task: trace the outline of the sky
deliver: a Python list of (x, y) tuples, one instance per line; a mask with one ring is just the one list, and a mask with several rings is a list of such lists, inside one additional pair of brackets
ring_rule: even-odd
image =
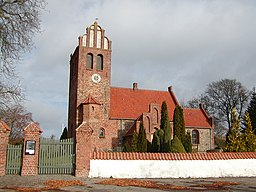
[(118, 87), (132, 87), (132, 82), (137, 82), (140, 89), (167, 90), (167, 86), (172, 86), (175, 94), (180, 103), (185, 102), (203, 92), (209, 83), (226, 78), (235, 79), (243, 84), (250, 91), (256, 84), (256, 1), (242, 0), (214, 0), (210, 1), (198, 0), (121, 0), (50, 0), (41, 15), (41, 33), (34, 36), (34, 47), (32, 51), (24, 55), (22, 62), (17, 67), (26, 97), (25, 105), (28, 111), (32, 112), (34, 121), (39, 122), (45, 138), (54, 135), (59, 138), (61, 134), (63, 127), (67, 126), (69, 75), (69, 59), (78, 44), (78, 36), (85, 34), (85, 28), (91, 25), (97, 17), (99, 25), (106, 30), (105, 34), (112, 42), (112, 68), (111, 85)]

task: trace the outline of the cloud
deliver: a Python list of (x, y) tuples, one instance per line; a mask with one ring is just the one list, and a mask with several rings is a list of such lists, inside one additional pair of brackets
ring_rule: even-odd
[(95, 18), (99, 18), (99, 24), (106, 30), (106, 34), (112, 41), (112, 86), (131, 87), (133, 82), (139, 82), (139, 88), (166, 90), (168, 86), (172, 85), (177, 97), (180, 101), (187, 100), (201, 93), (209, 83), (225, 78), (234, 78), (241, 82), (250, 90), (255, 85), (256, 79), (255, 75), (256, 47), (256, 27), (255, 23), (256, 13), (256, 1), (197, 1), (143, 0), (139, 1), (133, 0), (101, 0), (97, 1), (89, 0), (79, 0), (75, 1), (67, 0), (60, 1), (48, 1), (47, 10), (42, 13), (42, 33), (37, 35), (34, 40), (36, 48), (32, 52), (25, 55), (24, 62), (18, 68), (22, 77), (22, 83), (25, 88), (28, 99), (27, 106), (41, 126), (43, 130), (48, 133), (60, 134), (59, 127), (67, 122), (67, 112), (69, 64), (69, 56), (74, 50), (77, 45), (77, 36), (85, 34), (85, 28), (93, 23)]

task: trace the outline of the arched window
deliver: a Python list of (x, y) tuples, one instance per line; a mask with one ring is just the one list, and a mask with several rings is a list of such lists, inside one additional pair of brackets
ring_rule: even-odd
[(108, 41), (107, 37), (104, 37), (104, 49), (109, 49), (109, 39)]
[(150, 127), (150, 118), (148, 116), (145, 118), (144, 127), (146, 131), (146, 133), (150, 133), (151, 132)]
[(100, 53), (98, 56), (97, 54), (97, 70), (103, 70), (103, 57)]
[(158, 124), (158, 111), (155, 107), (153, 110), (153, 115), (154, 123), (153, 121), (154, 124)]
[(89, 48), (90, 47), (94, 47), (94, 27), (91, 27), (90, 34)]
[(97, 48), (101, 48), (101, 32), (99, 29), (97, 32)]
[(88, 52), (87, 57), (86, 68), (89, 69), (93, 69), (93, 54), (89, 53)]
[(193, 130), (192, 133), (192, 144), (199, 144), (199, 134), (198, 130)]
[(99, 131), (99, 138), (105, 138), (105, 129), (104, 128), (100, 128)]

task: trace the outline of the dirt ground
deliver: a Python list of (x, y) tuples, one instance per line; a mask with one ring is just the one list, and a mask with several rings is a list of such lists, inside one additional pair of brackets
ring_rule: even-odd
[(102, 178), (91, 178), (85, 179), (67, 175), (51, 175), (29, 176), (8, 175), (6, 176), (0, 177), (0, 192), (15, 192), (13, 191), (24, 192), (71, 192), (87, 192), (85, 191), (92, 192), (120, 192), (143, 191), (147, 192), (160, 191), (256, 191), (256, 178), (204, 178), (196, 179), (192, 178), (188, 179), (124, 179)]

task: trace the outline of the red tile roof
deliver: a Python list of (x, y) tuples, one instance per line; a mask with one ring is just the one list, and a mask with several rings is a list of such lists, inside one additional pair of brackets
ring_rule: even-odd
[[(168, 108), (168, 115), (171, 122), (173, 118), (173, 114), (175, 107), (178, 103), (176, 98), (170, 87), (168, 91), (144, 90), (140, 89), (124, 88), (111, 87), (110, 92), (110, 118), (115, 119), (136, 119), (141, 116), (145, 112), (149, 112), (149, 103), (156, 103), (161, 107), (163, 101), (166, 101)], [(211, 124), (208, 116), (205, 111), (201, 105), (199, 109), (189, 109), (185, 108), (184, 110), (185, 127), (194, 127), (211, 128)]]
[(89, 94), (89, 96), (81, 103), (84, 104), (96, 104), (100, 105), (100, 102), (99, 102)]
[(183, 111), (185, 123), (186, 128), (187, 127), (198, 127), (207, 128), (211, 128), (211, 126), (210, 121), (208, 116), (201, 108), (197, 109), (192, 109), (184, 108)]
[(11, 130), (7, 124), (5, 122), (0, 120), (0, 130), (5, 131), (11, 131)]
[(139, 89), (135, 90), (128, 88), (121, 88), (111, 87), (110, 92), (110, 118), (125, 119), (137, 119), (144, 112), (149, 112), (149, 104), (152, 103), (159, 104), (159, 105), (161, 109), (162, 101), (166, 101), (168, 107), (168, 111), (169, 117), (171, 120), (173, 116), (173, 111), (176, 105), (178, 104), (176, 99), (171, 90), (170, 92), (166, 91), (144, 90)]
[(209, 153), (136, 153), (116, 152), (93, 152), (90, 159), (99, 160), (220, 160), (241, 159), (256, 159), (256, 152), (231, 152)]
[(37, 123), (33, 122), (32, 121), (29, 125), (24, 128), (24, 132), (37, 132), (42, 133), (42, 131)]

